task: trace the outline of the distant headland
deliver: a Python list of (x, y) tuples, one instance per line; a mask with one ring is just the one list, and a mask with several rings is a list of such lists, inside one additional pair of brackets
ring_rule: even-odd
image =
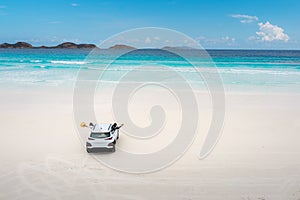
[[(0, 48), (11, 49), (91, 49), (98, 48), (96, 45), (92, 44), (76, 44), (71, 42), (67, 42), (60, 44), (56, 46), (34, 46), (28, 43), (24, 42), (18, 42), (14, 44), (13, 44), (6, 43), (0, 44)], [(108, 48), (109, 49), (137, 49), (134, 47), (121, 44), (117, 44), (113, 46)]]
[[(39, 46), (33, 46), (33, 45), (26, 42), (19, 42), (12, 44), (8, 43), (4, 43), (0, 44), (0, 50), (1, 48), (4, 49), (96, 49), (101, 49), (105, 50), (104, 48), (100, 48), (98, 47), (94, 44), (78, 44), (70, 42), (65, 42), (55, 46), (43, 46), (45, 45)], [(133, 50), (138, 49), (135, 47), (122, 44), (115, 44), (115, 45), (105, 49), (110, 50)], [(182, 50), (193, 49), (191, 48), (182, 46), (182, 47), (181, 47), (166, 46), (159, 49), (166, 50)]]

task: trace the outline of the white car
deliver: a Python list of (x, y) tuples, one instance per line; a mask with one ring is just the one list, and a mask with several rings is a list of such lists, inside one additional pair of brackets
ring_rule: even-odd
[(119, 136), (119, 129), (122, 125), (118, 127), (116, 123), (114, 124), (99, 124), (91, 125), (88, 127), (92, 130), (87, 140), (86, 145), (86, 149), (89, 154), (92, 150), (101, 149), (106, 149), (111, 150), (113, 153), (115, 150), (116, 141), (118, 140)]

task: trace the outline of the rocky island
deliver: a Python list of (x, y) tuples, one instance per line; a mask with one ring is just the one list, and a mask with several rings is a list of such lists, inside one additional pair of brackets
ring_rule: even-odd
[[(95, 49), (93, 48), (101, 49), (94, 44), (77, 44), (70, 42), (65, 42), (55, 46), (44, 46), (46, 45), (40, 46), (34, 46), (28, 43), (24, 42), (18, 42), (14, 44), (4, 43), (0, 44), (0, 48), (5, 49)], [(135, 48), (135, 47), (122, 44), (115, 44), (115, 45), (108, 48), (106, 49), (111, 50), (134, 50), (138, 48)], [(178, 50), (191, 49), (193, 48), (183, 47), (178, 47), (166, 46), (160, 49), (167, 50)]]
[(117, 44), (108, 48), (112, 50), (113, 49), (128, 50), (133, 50), (137, 48), (131, 46), (119, 44)]
[(76, 49), (89, 49), (96, 48), (96, 45), (92, 44), (77, 44), (70, 42), (66, 42), (64, 43), (63, 43), (53, 47), (49, 47), (52, 48), (61, 48)]
[(97, 46), (93, 44), (76, 44), (71, 42), (67, 42), (60, 44), (56, 46), (39, 46), (35, 47), (28, 43), (24, 42), (18, 42), (14, 44), (5, 43), (1, 44), (0, 43), (0, 48), (17, 49), (33, 49), (31, 48), (40, 49), (63, 49), (90, 49), (97, 48)]
[(34, 47), (30, 44), (25, 42), (18, 42), (14, 44), (5, 43), (1, 44), (0, 43), (0, 48), (32, 48)]

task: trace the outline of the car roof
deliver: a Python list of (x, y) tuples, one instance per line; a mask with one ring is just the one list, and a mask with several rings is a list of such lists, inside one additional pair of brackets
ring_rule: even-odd
[(93, 128), (92, 127), (92, 132), (95, 133), (106, 132), (110, 132), (112, 124), (106, 123), (108, 124), (95, 124)]

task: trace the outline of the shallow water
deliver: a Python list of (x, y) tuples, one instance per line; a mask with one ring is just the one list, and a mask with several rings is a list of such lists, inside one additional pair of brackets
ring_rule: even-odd
[(37, 86), (49, 85), (54, 86), (73, 85), (76, 79), (79, 69), (91, 71), (100, 70), (104, 72), (100, 78), (102, 82), (114, 83), (119, 81), (125, 75), (133, 70), (140, 69), (154, 70), (159, 74), (162, 67), (169, 68), (177, 73), (190, 83), (199, 86), (204, 86), (205, 82), (201, 76), (201, 73), (210, 73), (216, 66), (222, 79), (225, 89), (230, 90), (259, 90), (261, 89), (266, 91), (275, 90), (282, 92), (300, 92), (300, 51), (278, 50), (208, 50), (206, 55), (203, 51), (191, 50), (185, 50), (185, 58), (162, 50), (138, 50), (122, 55), (118, 52), (103, 50), (95, 52), (88, 50), (54, 49), (0, 49), (0, 85), (5, 86), (16, 84), (20, 86), (24, 85)]

